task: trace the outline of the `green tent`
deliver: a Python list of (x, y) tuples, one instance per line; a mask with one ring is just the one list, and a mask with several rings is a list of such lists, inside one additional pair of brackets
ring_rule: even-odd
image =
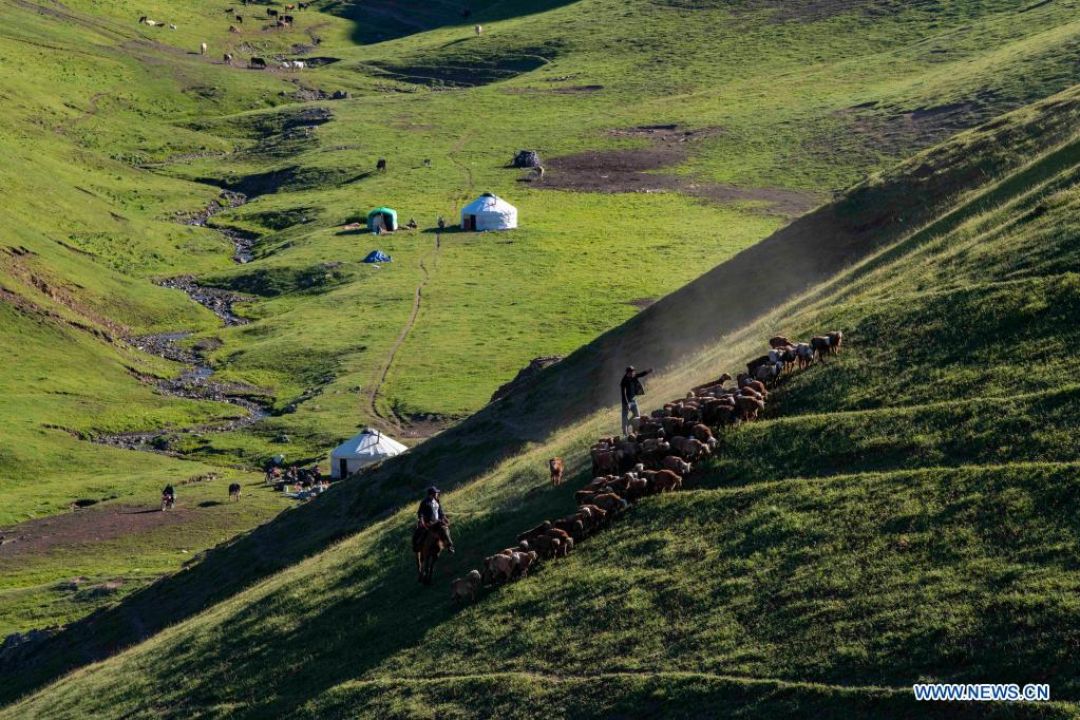
[(375, 232), (377, 228), (389, 231), (394, 231), (398, 229), (398, 222), (396, 210), (386, 207), (379, 207), (370, 211), (367, 216), (367, 226), (370, 231)]

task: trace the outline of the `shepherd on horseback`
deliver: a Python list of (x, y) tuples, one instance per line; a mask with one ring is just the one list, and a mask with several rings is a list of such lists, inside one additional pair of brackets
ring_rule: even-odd
[(412, 547), (417, 559), (418, 579), (421, 583), (430, 584), (432, 580), (435, 561), (443, 549), (454, 552), (454, 547), (449, 531), (449, 522), (439, 500), (441, 491), (436, 487), (429, 487), (425, 498), (420, 504), (417, 514), (418, 520), (412, 539)]

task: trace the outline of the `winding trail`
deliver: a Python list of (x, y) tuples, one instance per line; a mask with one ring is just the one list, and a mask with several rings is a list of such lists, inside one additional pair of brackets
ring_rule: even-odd
[[(431, 280), (431, 275), (437, 268), (439, 253), (441, 246), (441, 233), (437, 232), (434, 247), (427, 257), (431, 257), (431, 269), (425, 264), (425, 256), (421, 256), (418, 264), (421, 272), (421, 280), (414, 292), (412, 309), (408, 320), (392, 346), (367, 397), (368, 408), (372, 416), (395, 427), (399, 432), (412, 437), (423, 437), (412, 429), (413, 424), (409, 419), (402, 416), (391, 406), (389, 416), (380, 410), (378, 400), (391, 368), (400, 349), (414, 328), (422, 306), (424, 289)], [(464, 190), (451, 192), (450, 198), (454, 205), (454, 213), (459, 212), (462, 200), (467, 200), (474, 190), (475, 181), (470, 167), (456, 158), (472, 135), (471, 131), (465, 133), (456, 141), (447, 154), (448, 159), (463, 172), (466, 181)]]
[(436, 234), (435, 244), (428, 255), (432, 260), (431, 273), (425, 262), (425, 256), (421, 256), (418, 263), (421, 274), (421, 280), (414, 292), (412, 309), (408, 320), (392, 346), (382, 366), (377, 380), (368, 395), (369, 409), (374, 416), (397, 427), (400, 431), (407, 432), (410, 422), (391, 408), (389, 416), (383, 414), (378, 407), (378, 399), (397, 354), (414, 327), (422, 306), (423, 290), (430, 280), (432, 272), (437, 268), (438, 256), (441, 245), (440, 235)]

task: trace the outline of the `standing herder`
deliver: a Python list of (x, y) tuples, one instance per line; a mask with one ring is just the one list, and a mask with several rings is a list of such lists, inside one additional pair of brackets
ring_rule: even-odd
[(633, 366), (628, 366), (620, 383), (620, 391), (622, 411), (622, 434), (627, 436), (630, 425), (630, 420), (640, 415), (640, 411), (636, 400), (637, 396), (645, 394), (644, 386), (639, 379), (653, 372), (651, 368), (637, 373)]

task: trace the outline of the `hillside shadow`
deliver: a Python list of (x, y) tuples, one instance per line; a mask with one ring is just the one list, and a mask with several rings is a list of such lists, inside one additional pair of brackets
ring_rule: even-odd
[(458, 25), (472, 37), (472, 25), (498, 22), (524, 16), (543, 13), (578, 1), (573, 0), (432, 0), (335, 0), (322, 6), (319, 10), (353, 21), (354, 26), (351, 38), (355, 43), (365, 45), (394, 40), (445, 26)]
[[(428, 485), (436, 484), (449, 491), (492, 469), (553, 432), (616, 402), (618, 379), (628, 360), (662, 369), (682, 364), (688, 355), (716, 343), (748, 321), (807, 291), (855, 262), (934, 218), (961, 191), (977, 187), (1072, 134), (1069, 104), (1059, 115), (1030, 117), (1016, 127), (1012, 137), (974, 152), (958, 148), (957, 155), (927, 155), (801, 218), (651, 306), (539, 374), (531, 384), (490, 405), (436, 437), (387, 462), (369, 475), (340, 483), (314, 502), (282, 513), (275, 520), (208, 552), (204, 560), (184, 572), (165, 578), (24, 651), (0, 656), (0, 705), (72, 670), (120, 651), (365, 528), (418, 497)], [(1025, 144), (1016, 141), (1026, 128), (1031, 136)]]

